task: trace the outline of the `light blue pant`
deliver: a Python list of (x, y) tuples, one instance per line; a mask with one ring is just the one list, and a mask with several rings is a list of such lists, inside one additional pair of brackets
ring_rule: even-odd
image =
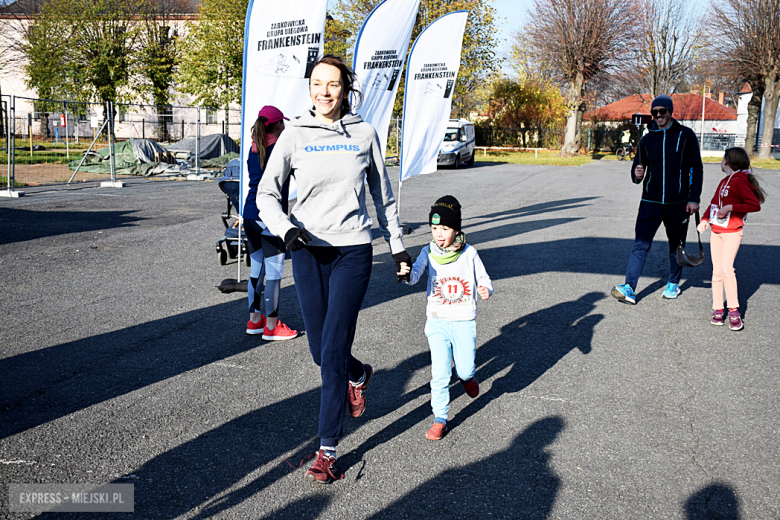
[(438, 319), (428, 318), (425, 327), (425, 333), (428, 339), (432, 362), (431, 367), (432, 376), (431, 383), (431, 401), (434, 417), (447, 419), (449, 407), (449, 386), (452, 374), (451, 359), (455, 362), (456, 373), (460, 379), (465, 380), (471, 379), (475, 373), (476, 333), (476, 320), (462, 321), (449, 321)]

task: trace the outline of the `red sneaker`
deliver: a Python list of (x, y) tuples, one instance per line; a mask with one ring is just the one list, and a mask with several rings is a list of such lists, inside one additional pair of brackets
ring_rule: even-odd
[(293, 339), (298, 336), (298, 332), (296, 330), (292, 330), (280, 321), (278, 321), (276, 326), (272, 331), (265, 326), (263, 333), (262, 339), (272, 341)]
[(467, 395), (472, 398), (476, 398), (479, 394), (479, 387), (478, 382), (475, 377), (473, 377), (466, 381), (461, 380)]
[(308, 480), (322, 484), (328, 484), (335, 480), (340, 480), (341, 476), (337, 476), (337, 469), (335, 465), (336, 458), (325, 453), (325, 450), (320, 449), (317, 454), (315, 461), (311, 467), (306, 471), (305, 478)]
[(252, 322), (251, 320), (247, 322), (247, 326), (246, 333), (252, 335), (262, 334), (266, 324), (266, 320), (265, 316), (261, 315), (260, 321), (256, 323)]
[(365, 378), (362, 384), (357, 385), (351, 382), (348, 383), (348, 394), (347, 398), (348, 410), (352, 417), (359, 417), (364, 413), (366, 405), (366, 390), (372, 375), (372, 368), (369, 364), (364, 364)]
[(442, 422), (435, 421), (432, 427), (427, 431), (426, 436), (427, 439), (436, 441), (441, 440), (448, 430), (446, 423)]

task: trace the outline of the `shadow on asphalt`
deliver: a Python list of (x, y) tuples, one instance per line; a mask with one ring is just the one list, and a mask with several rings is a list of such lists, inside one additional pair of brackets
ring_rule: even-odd
[(561, 481), (550, 466), (550, 455), (546, 450), (564, 428), (565, 422), (561, 417), (553, 416), (535, 422), (515, 437), (508, 448), (478, 462), (446, 471), (400, 498), (383, 510), (369, 518), (433, 518), (441, 516), (451, 516), (455, 518), (472, 518), (506, 517), (534, 519), (545, 519), (551, 513)]
[[(177, 315), (136, 326), (6, 358), (0, 359), (0, 372), (4, 380), (0, 388), (0, 438), (5, 438), (97, 404), (126, 394), (183, 373), (257, 347), (259, 339), (244, 334), (235, 317), (246, 315), (246, 300), (242, 299)], [(285, 315), (285, 322), (295, 329), (302, 325), (294, 285), (282, 289), (280, 300), (289, 310)]]
[[(150, 460), (136, 471), (114, 481), (135, 484), (135, 515), (150, 518), (173, 518), (198, 508), (197, 518), (212, 517), (230, 509), (261, 492), (295, 469), (274, 460), (287, 454), (289, 460), (296, 464), (318, 448), (317, 421), (320, 388), (316, 388), (243, 415), (221, 425)], [(560, 481), (551, 471), (545, 449), (565, 426), (562, 418), (550, 417), (533, 424), (517, 436), (509, 448), (471, 465), (448, 471), (427, 482), (390, 506), (377, 516), (396, 517), (418, 511), (445, 486), (454, 486), (446, 503), (437, 504), (437, 511), (462, 514), (506, 511), (507, 505), (531, 518), (543, 518), (551, 511)], [(484, 382), (510, 367), (509, 372), (492, 382), (488, 389), (451, 420), (453, 429), (501, 395), (522, 390), (543, 374), (573, 349), (590, 352), (594, 326), (602, 319), (602, 315), (588, 315), (603, 294), (589, 293), (576, 300), (560, 304), (519, 318), (503, 327), (501, 335), (477, 349), (477, 359), (484, 360), (476, 376)], [(375, 376), (383, 381), (372, 393), (372, 403), (363, 419), (347, 421), (345, 435), (367, 421), (392, 413), (405, 404), (429, 393), (428, 384), (404, 394), (410, 375), (430, 364), (428, 351), (406, 359), (393, 369), (378, 371)], [(367, 452), (381, 446), (410, 429), (419, 429), (421, 440), (431, 415), (430, 402), (426, 401), (378, 432), (357, 447), (339, 458), (339, 471), (355, 471), (355, 479), (359, 479)], [(316, 516), (316, 507), (327, 507), (327, 500), (294, 504), (276, 513), (275, 517)], [(212, 499), (263, 467), (262, 473), (238, 489), (218, 498)], [(450, 391), (454, 399), (463, 395), (462, 385), (456, 383)], [(498, 491), (503, 499), (494, 500)]]
[(710, 520), (714, 519), (723, 520), (739, 520), (741, 517), (739, 505), (739, 499), (735, 490), (729, 484), (715, 483), (704, 488), (693, 495), (686, 501), (685, 510), (687, 520)]
[(36, 211), (12, 208), (0, 208), (0, 221), (3, 231), (0, 235), (0, 245), (20, 242), (54, 236), (124, 227), (145, 219), (130, 215), (135, 211)]

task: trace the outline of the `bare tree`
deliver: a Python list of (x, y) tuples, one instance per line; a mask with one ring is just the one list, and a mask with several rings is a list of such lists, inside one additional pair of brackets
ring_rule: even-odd
[(694, 53), (701, 40), (700, 22), (693, 16), (691, 4), (680, 0), (639, 0), (638, 6), (640, 15), (642, 45), (638, 47), (634, 69), (640, 93), (648, 92), (654, 97), (660, 94), (670, 94), (678, 91), (685, 83), (694, 61)]
[(564, 144), (560, 152), (563, 157), (577, 154), (582, 144), (582, 118), (586, 108), (584, 99), (586, 86), (591, 79), (610, 70), (622, 59), (626, 59), (631, 48), (635, 43), (635, 29), (631, 2), (623, 0), (535, 0), (525, 30), (530, 37), (528, 41), (537, 62), (548, 61), (558, 79), (565, 87), (568, 112), (566, 126)]
[(710, 7), (712, 15), (709, 22), (710, 40), (717, 49), (725, 72), (748, 83), (753, 90), (753, 96), (749, 105), (748, 132), (746, 138), (746, 148), (752, 153), (758, 109), (762, 93), (765, 104), (763, 114), (764, 126), (761, 138), (762, 144), (759, 154), (760, 159), (769, 159), (780, 92), (780, 0), (720, 0), (712, 3)]

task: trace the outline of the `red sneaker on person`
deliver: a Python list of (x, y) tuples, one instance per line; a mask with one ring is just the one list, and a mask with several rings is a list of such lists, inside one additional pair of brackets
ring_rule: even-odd
[(359, 384), (352, 383), (351, 380), (348, 384), (348, 394), (347, 398), (348, 410), (352, 417), (359, 417), (364, 413), (366, 405), (366, 391), (373, 372), (372, 367), (367, 364), (363, 364), (365, 376), (363, 382)]
[(479, 394), (479, 387), (478, 382), (475, 377), (473, 377), (466, 381), (461, 380), (467, 395), (472, 398), (476, 398)]
[(441, 422), (444, 420), (436, 419), (432, 427), (427, 431), (426, 436), (427, 439), (436, 441), (441, 440), (448, 430), (446, 422)]
[(298, 332), (296, 330), (292, 330), (280, 321), (277, 321), (276, 327), (272, 330), (265, 327), (263, 333), (262, 339), (271, 341), (286, 340), (292, 339), (298, 336)]
[(305, 479), (322, 484), (328, 484), (335, 480), (340, 480), (341, 476), (337, 476), (337, 469), (335, 464), (336, 460), (334, 456), (328, 455), (322, 448), (317, 452), (317, 456), (314, 463), (307, 471), (305, 475)]
[(250, 320), (247, 323), (246, 334), (255, 335), (263, 333), (266, 323), (266, 318), (262, 314), (259, 322), (255, 323)]

